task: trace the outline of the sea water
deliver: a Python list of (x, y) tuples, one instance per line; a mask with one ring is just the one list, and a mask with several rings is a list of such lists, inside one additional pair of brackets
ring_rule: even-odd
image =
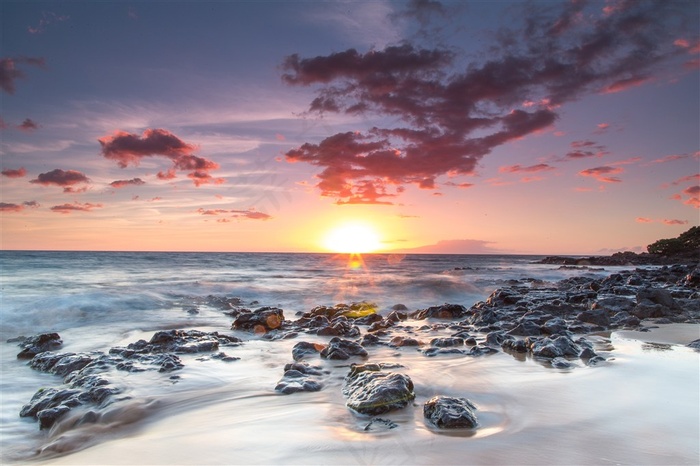
[[(59, 464), (697, 464), (700, 457), (700, 372), (698, 353), (680, 345), (698, 337), (698, 326), (679, 324), (665, 327), (672, 338), (637, 332), (613, 332), (590, 337), (609, 362), (592, 368), (579, 363), (575, 369), (559, 370), (528, 357), (499, 353), (483, 357), (427, 357), (412, 348), (368, 347), (372, 362), (399, 362), (415, 384), (415, 405), (381, 416), (398, 426), (385, 431), (365, 431), (369, 420), (346, 409), (341, 391), (349, 361), (311, 361), (328, 371), (321, 392), (280, 395), (273, 391), (297, 341), (327, 341), (322, 337), (304, 335), (296, 339), (273, 341), (230, 330), (232, 320), (209, 297), (233, 299), (249, 309), (265, 306), (280, 306), (289, 320), (316, 306), (365, 300), (376, 303), (380, 313), (387, 314), (396, 303), (413, 310), (448, 302), (469, 306), (515, 280), (534, 286), (545, 286), (574, 275), (605, 276), (620, 268), (572, 270), (536, 263), (538, 256), (456, 255), (376, 255), (200, 253), (0, 252), (1, 259), (0, 318), (0, 464), (43, 462)], [(60, 377), (35, 371), (16, 358), (19, 348), (7, 339), (57, 331), (65, 342), (61, 351), (104, 351), (150, 337), (155, 331), (178, 328), (232, 333), (246, 340), (240, 347), (222, 349), (241, 360), (227, 363), (200, 355), (185, 355), (177, 384), (161, 373), (122, 374), (119, 382), (130, 398), (105, 411), (99, 423), (65, 429), (64, 423), (42, 432), (35, 421), (17, 415), (38, 388), (61, 386)], [(434, 395), (465, 396), (477, 404), (480, 426), (475, 431), (437, 432), (422, 419), (422, 404)]]

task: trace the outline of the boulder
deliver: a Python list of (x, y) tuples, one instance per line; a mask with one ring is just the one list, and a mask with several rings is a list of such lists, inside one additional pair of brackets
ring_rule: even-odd
[(346, 405), (351, 409), (361, 414), (370, 415), (377, 415), (408, 406), (415, 398), (414, 387), (412, 381), (407, 375), (391, 372), (369, 371), (362, 371), (353, 377), (349, 377), (342, 393), (347, 397)]
[(367, 351), (359, 344), (349, 340), (345, 340), (338, 337), (333, 337), (328, 344), (320, 353), (321, 357), (326, 359), (343, 360), (349, 359), (351, 357), (356, 356), (366, 358), (368, 355)]
[(458, 319), (463, 317), (467, 314), (467, 310), (464, 306), (456, 304), (445, 304), (443, 305), (430, 307), (426, 309), (416, 311), (411, 316), (419, 321), (427, 318), (448, 319)]
[(444, 396), (435, 396), (426, 402), (423, 409), (424, 417), (430, 421), (435, 426), (443, 429), (466, 428), (475, 428), (478, 424), (474, 411), (477, 409), (471, 401), (465, 398), (459, 398)]
[(604, 309), (592, 309), (590, 310), (586, 310), (582, 312), (577, 315), (577, 319), (582, 322), (589, 323), (603, 327), (608, 327), (610, 324), (610, 319), (607, 313)]
[(231, 329), (252, 331), (256, 333), (265, 333), (274, 330), (279, 329), (282, 325), (284, 321), (284, 317), (283, 310), (275, 307), (264, 307), (258, 309), (253, 312), (240, 314), (234, 321)]
[(17, 359), (31, 359), (38, 354), (48, 351), (54, 351), (62, 347), (63, 342), (58, 333), (46, 333), (33, 336), (22, 340), (19, 346), (23, 348), (17, 355)]

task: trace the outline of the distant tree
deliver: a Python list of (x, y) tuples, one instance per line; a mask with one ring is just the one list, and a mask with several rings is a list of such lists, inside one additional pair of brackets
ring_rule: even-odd
[(647, 251), (651, 254), (666, 255), (664, 256), (683, 254), (700, 254), (700, 226), (695, 226), (680, 235), (676, 238), (659, 240), (647, 246)]

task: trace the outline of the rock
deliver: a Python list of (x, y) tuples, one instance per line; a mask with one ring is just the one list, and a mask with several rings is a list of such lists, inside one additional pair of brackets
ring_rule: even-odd
[(656, 288), (642, 288), (636, 293), (637, 305), (657, 304), (670, 309), (679, 309), (678, 305), (668, 290)]
[(672, 314), (669, 308), (663, 305), (654, 303), (647, 302), (638, 304), (634, 309), (630, 311), (631, 314), (639, 319), (657, 318), (667, 316)]
[(464, 339), (456, 337), (450, 337), (448, 338), (436, 338), (431, 340), (429, 344), (433, 347), (445, 348), (444, 347), (464, 346)]
[(19, 346), (23, 348), (17, 355), (17, 359), (31, 359), (38, 354), (48, 351), (54, 351), (62, 347), (63, 342), (58, 333), (46, 333), (33, 336), (22, 340)]
[(700, 339), (697, 339), (691, 342), (687, 345), (685, 346), (692, 348), (696, 351), (700, 351)]
[(592, 304), (591, 309), (595, 310), (598, 309), (605, 310), (612, 314), (619, 312), (629, 312), (635, 307), (636, 303), (629, 298), (617, 296), (612, 296), (610, 297), (606, 297), (598, 300)]
[(508, 334), (520, 336), (536, 336), (541, 334), (540, 326), (534, 322), (528, 321), (523, 321), (514, 328), (508, 332)]
[(589, 323), (603, 327), (608, 327), (610, 324), (610, 320), (608, 315), (606, 311), (602, 309), (594, 309), (588, 310), (582, 312), (577, 315), (577, 319), (582, 322)]
[(525, 340), (520, 340), (511, 339), (505, 340), (502, 344), (502, 349), (512, 351), (519, 353), (525, 353), (529, 351), (527, 344)]
[(468, 354), (467, 352), (458, 348), (453, 347), (449, 348), (431, 347), (422, 352), (424, 355), (430, 357), (441, 355), (463, 355)]
[(261, 334), (278, 329), (283, 325), (284, 319), (283, 309), (271, 307), (262, 307), (250, 313), (240, 314), (234, 321), (231, 329), (252, 331)]
[(317, 343), (304, 342), (300, 342), (295, 344), (292, 350), (292, 355), (294, 360), (297, 361), (304, 359), (308, 356), (312, 356), (321, 353), (319, 352), (325, 348), (325, 346)]
[(91, 355), (86, 353), (56, 353), (47, 351), (39, 354), (32, 359), (29, 364), (32, 368), (40, 371), (55, 374), (60, 376), (64, 376), (74, 371), (79, 370), (86, 366), (94, 360), (96, 354), (102, 353), (96, 353)]
[(455, 304), (445, 304), (443, 305), (430, 307), (426, 309), (417, 311), (411, 315), (414, 319), (421, 320), (428, 318), (449, 319), (456, 319), (464, 317), (468, 311), (464, 306)]
[(367, 351), (362, 346), (355, 342), (334, 337), (330, 341), (328, 345), (320, 352), (321, 357), (326, 359), (345, 360), (353, 356), (363, 357), (364, 358), (368, 356)]
[(443, 429), (466, 428), (475, 428), (478, 424), (475, 412), (476, 408), (472, 402), (465, 398), (459, 398), (444, 396), (436, 396), (426, 402), (423, 409), (424, 417), (437, 427)]
[(413, 347), (422, 346), (424, 343), (414, 338), (402, 336), (395, 336), (390, 341), (390, 346), (399, 347), (409, 346)]
[(379, 431), (390, 430), (398, 427), (398, 424), (390, 420), (385, 419), (381, 418), (374, 418), (362, 429), (365, 431)]
[(571, 363), (566, 359), (561, 357), (556, 357), (551, 360), (551, 363), (552, 367), (560, 369), (569, 369), (575, 367), (575, 365)]
[(569, 337), (562, 335), (555, 335), (557, 336), (548, 337), (535, 341), (530, 346), (533, 356), (553, 359), (554, 358), (566, 356), (571, 357), (578, 357), (581, 352), (580, 347), (573, 342)]
[(408, 406), (415, 398), (414, 388), (411, 380), (407, 375), (391, 372), (363, 371), (353, 377), (349, 377), (342, 393), (347, 397), (346, 405), (351, 409), (361, 414), (372, 415), (377, 415)]
[(302, 363), (294, 363), (292, 364), (287, 364), (284, 369), (285, 371), (283, 378), (276, 384), (275, 390), (284, 394), (290, 394), (300, 392), (313, 392), (321, 390), (323, 386), (322, 381), (312, 376), (321, 376), (323, 373), (320, 367), (316, 366), (312, 366)]
[(548, 334), (559, 334), (563, 332), (567, 329), (567, 325), (565, 320), (559, 317), (555, 317), (546, 321), (543, 325), (541, 329), (543, 333)]

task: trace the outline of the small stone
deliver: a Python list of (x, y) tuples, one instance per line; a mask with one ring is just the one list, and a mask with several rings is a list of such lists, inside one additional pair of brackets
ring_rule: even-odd
[(448, 429), (461, 428), (475, 428), (478, 424), (475, 412), (476, 408), (472, 402), (465, 398), (459, 398), (444, 396), (435, 396), (425, 403), (423, 410), (425, 418), (438, 428)]

